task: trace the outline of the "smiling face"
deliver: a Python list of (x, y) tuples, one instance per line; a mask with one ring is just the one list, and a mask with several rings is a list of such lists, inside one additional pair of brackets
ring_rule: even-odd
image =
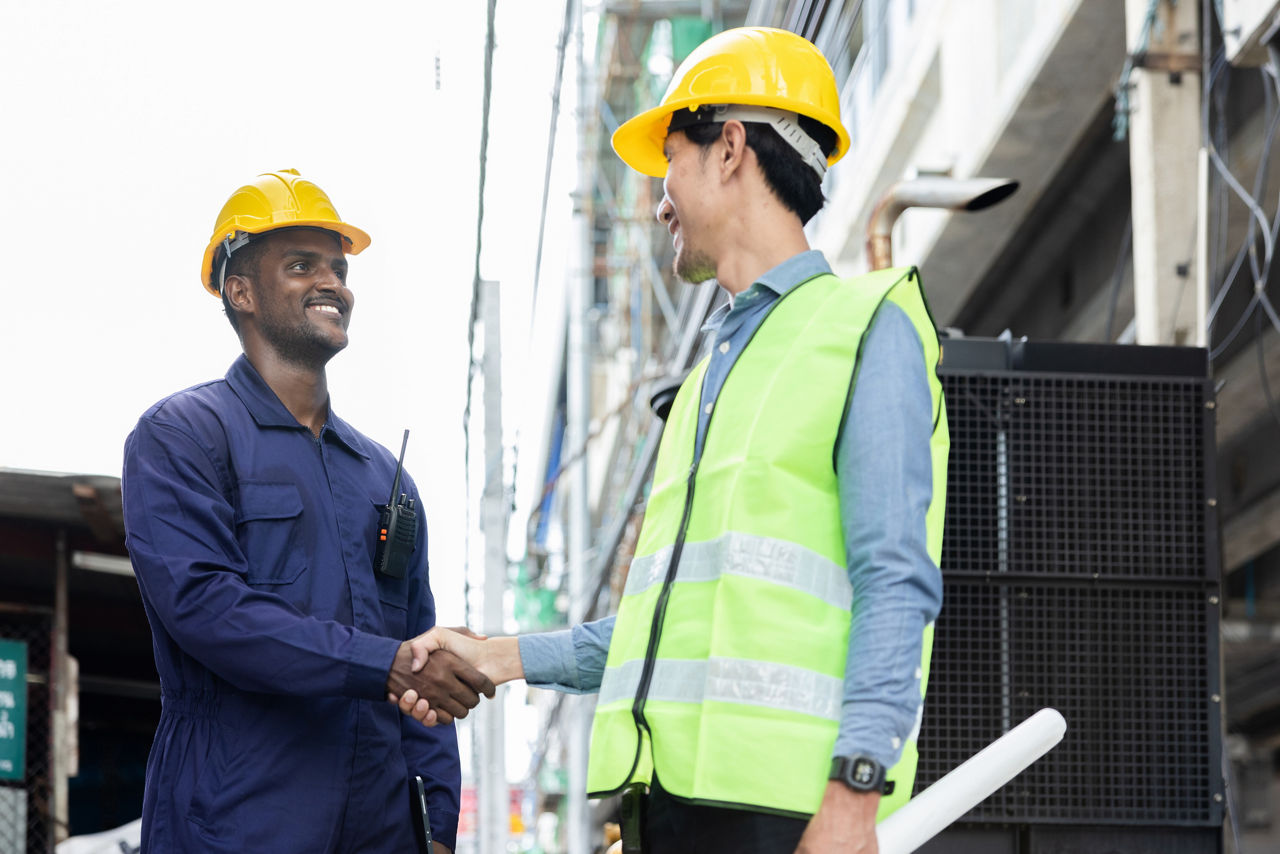
[(664, 153), (668, 162), (667, 173), (663, 183), (664, 195), (656, 211), (656, 218), (669, 229), (675, 250), (674, 273), (688, 283), (700, 283), (716, 276), (716, 262), (708, 251), (709, 207), (707, 203), (712, 184), (708, 176), (709, 166), (706, 150), (690, 141), (682, 130), (669, 134), (664, 145)]
[(287, 228), (265, 234), (257, 239), (265, 242), (257, 270), (247, 277), (252, 299), (244, 317), (265, 343), (285, 361), (309, 368), (321, 367), (348, 344), (347, 331), (355, 295), (346, 287), (347, 263), (340, 237), (332, 232), (311, 228)]

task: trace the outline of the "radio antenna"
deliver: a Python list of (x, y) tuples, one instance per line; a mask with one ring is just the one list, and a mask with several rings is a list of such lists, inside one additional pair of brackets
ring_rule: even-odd
[(407, 446), (407, 442), (410, 431), (406, 428), (403, 435), (402, 445), (395, 476), (388, 505), (395, 504), (403, 469), (404, 458)]

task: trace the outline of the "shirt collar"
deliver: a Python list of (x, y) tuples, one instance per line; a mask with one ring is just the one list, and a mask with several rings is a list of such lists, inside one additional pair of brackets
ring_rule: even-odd
[[(232, 390), (241, 400), (259, 427), (274, 427), (294, 429), (306, 429), (288, 410), (243, 353), (237, 358), (228, 371), (225, 378)], [(364, 438), (348, 424), (334, 413), (331, 407), (325, 428), (354, 453), (365, 458), (369, 457)]]
[(803, 282), (820, 275), (832, 273), (832, 271), (822, 252), (818, 250), (807, 250), (793, 256), (765, 272), (745, 291), (739, 297), (723, 304), (710, 315), (702, 328), (704, 332), (715, 331), (721, 326), (743, 296), (766, 289), (781, 297)]
[(819, 275), (828, 274), (832, 272), (822, 252), (818, 250), (807, 250), (791, 257), (763, 274), (755, 283), (768, 288), (780, 296), (784, 295), (801, 283)]

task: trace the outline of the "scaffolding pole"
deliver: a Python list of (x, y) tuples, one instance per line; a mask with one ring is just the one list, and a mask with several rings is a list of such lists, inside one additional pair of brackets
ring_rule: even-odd
[(51, 785), (53, 800), (51, 814), (54, 842), (60, 842), (68, 838), (69, 824), (69, 798), (68, 779), (72, 762), (69, 747), (68, 718), (69, 668), (68, 641), (69, 629), (68, 584), (69, 561), (66, 529), (61, 529), (57, 533), (55, 563), (55, 604), (53, 624), (53, 642), (51, 690), (51, 707), (52, 756)]
[[(507, 572), (506, 548), (507, 524), (504, 478), (501, 403), (500, 298), (498, 281), (484, 280), (481, 289), (484, 335), (483, 375), (484, 379), (484, 489), (482, 503), (482, 522), (485, 541), (485, 579), (483, 597), (483, 632), (491, 637), (504, 634), (503, 603)], [(504, 749), (504, 705), (506, 690), (503, 685), (491, 701), (482, 702), (478, 709), (480, 737), (476, 739), (476, 758), (479, 771), (479, 818), (480, 854), (505, 854), (509, 833), (509, 811)]]
[[(579, 170), (575, 200), (573, 234), (578, 248), (576, 270), (571, 273), (568, 290), (566, 402), (567, 406), (566, 443), (569, 448), (585, 448), (589, 432), (591, 344), (587, 326), (593, 283), (594, 252), (592, 240), (594, 156), (590, 129), (592, 89), (584, 32), (584, 4), (577, 0), (574, 19), (578, 72), (578, 148)], [(589, 702), (584, 696), (567, 697), (568, 810), (565, 837), (569, 854), (587, 854), (591, 851), (586, 786), (587, 753), (589, 738)], [(590, 534), (588, 454), (572, 464), (567, 500), (569, 612), (570, 624), (580, 622), (587, 606), (587, 553)]]

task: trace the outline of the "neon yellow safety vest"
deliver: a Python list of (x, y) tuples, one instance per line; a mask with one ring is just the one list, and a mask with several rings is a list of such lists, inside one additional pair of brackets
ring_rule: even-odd
[[(695, 802), (806, 816), (817, 811), (826, 785), (840, 718), (852, 608), (834, 460), (864, 332), (885, 299), (899, 305), (914, 323), (922, 343), (935, 415), (932, 443), (933, 497), (927, 515), (928, 552), (935, 563), (940, 560), (949, 440), (940, 383), (934, 370), (939, 358), (938, 340), (915, 269), (900, 267), (846, 280), (827, 273), (804, 282), (780, 298), (734, 364), (715, 403), (699, 462), (693, 458), (705, 359), (691, 372), (675, 398), (660, 446), (649, 503), (615, 624), (593, 725), (587, 788), (595, 798), (612, 794), (634, 781), (650, 783), (655, 768), (665, 790)], [(888, 776), (895, 788), (881, 800), (881, 818), (910, 798), (917, 757), (913, 734)], [(925, 691), (933, 625), (925, 629), (920, 686)]]

